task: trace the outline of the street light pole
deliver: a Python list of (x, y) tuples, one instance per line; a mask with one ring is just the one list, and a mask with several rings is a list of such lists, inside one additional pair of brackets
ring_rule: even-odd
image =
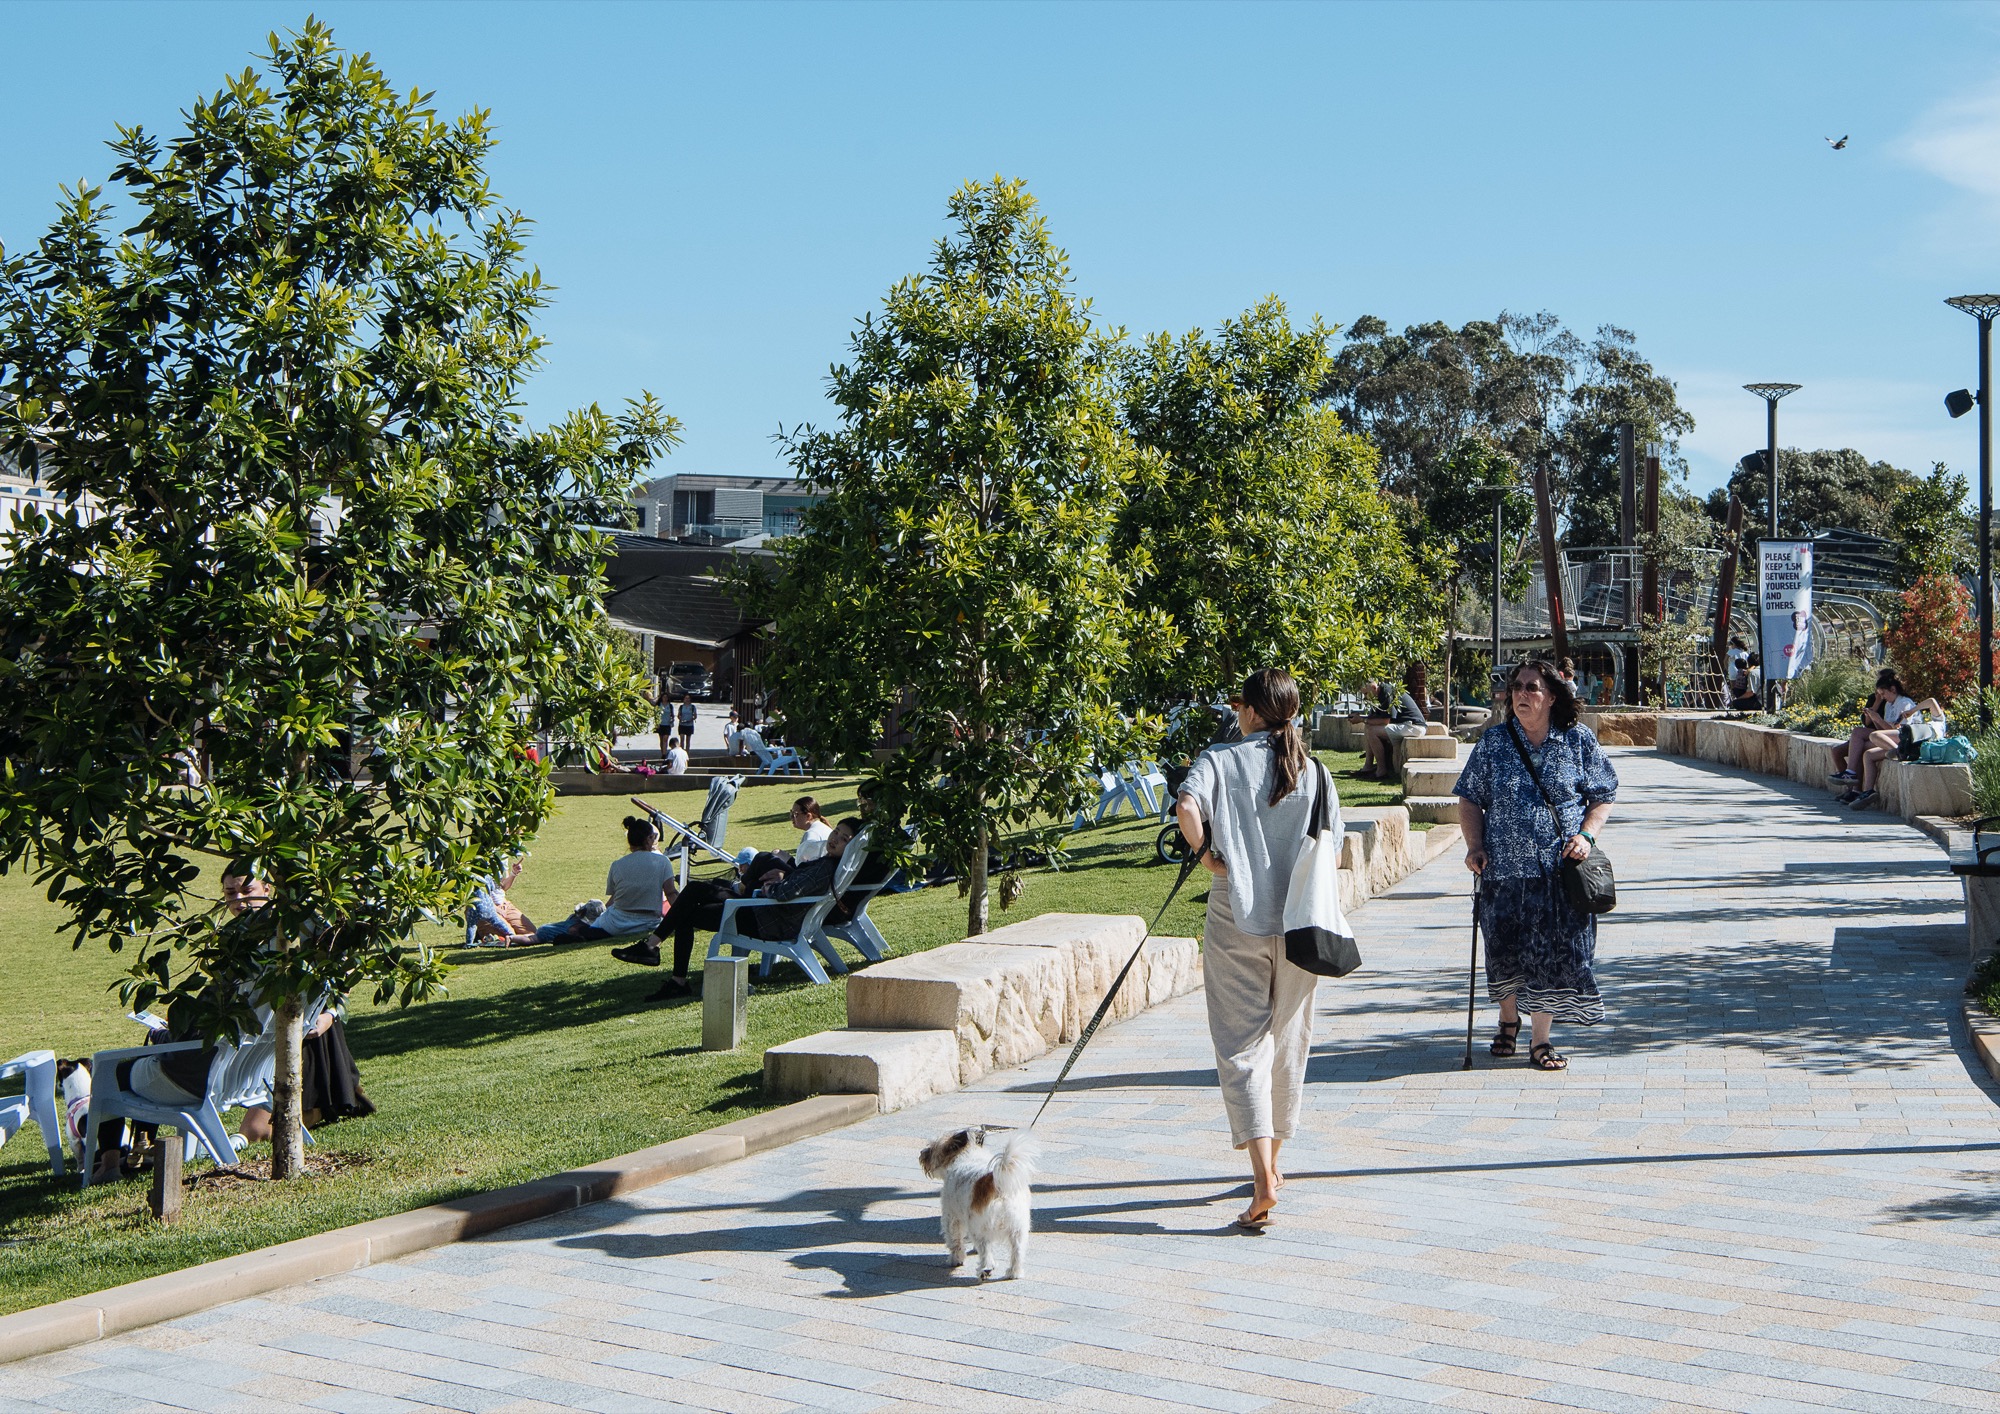
[[(1768, 482), (1768, 538), (1775, 540), (1779, 535), (1780, 484), (1777, 431), (1777, 404), (1780, 399), (1800, 389), (1801, 385), (1785, 383), (1755, 383), (1742, 386), (1767, 402), (1767, 430), (1766, 467)], [(1758, 554), (1758, 612), (1757, 616), (1759, 655), (1763, 665), (1766, 708), (1775, 704), (1776, 689), (1772, 679), (1770, 655), (1763, 636), (1762, 571), (1761, 548)]]
[(1993, 684), (1993, 590), (1991, 556), (1992, 534), (1992, 484), (1991, 337), (1993, 319), (2000, 313), (2000, 294), (1982, 294), (1949, 298), (1946, 303), (1978, 319), (1979, 339), (1980, 565), (1979, 641), (1980, 645), (1981, 731), (1990, 730), (1993, 721), (1988, 696)]

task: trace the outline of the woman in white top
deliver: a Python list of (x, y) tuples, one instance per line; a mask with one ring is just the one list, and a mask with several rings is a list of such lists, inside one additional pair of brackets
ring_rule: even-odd
[(1917, 708), (1895, 669), (1886, 667), (1878, 675), (1870, 701), (1863, 706), (1861, 723), (1852, 730), (1847, 743), (1831, 748), (1834, 768), (1829, 777), (1830, 781), (1846, 783), (1858, 780), (1862, 753), (1866, 750), (1870, 736), (1877, 731), (1894, 730), (1906, 715)]
[(658, 926), (665, 911), (665, 895), (673, 879), (673, 861), (658, 851), (658, 830), (648, 817), (626, 817), (623, 822), (627, 832), (628, 854), (614, 861), (607, 872), (605, 910), (591, 924), (570, 923), (555, 941), (585, 942), (638, 933), (649, 933)]
[(1195, 762), (1178, 794), (1177, 813), (1182, 833), (1193, 847), (1209, 844), (1203, 863), (1211, 874), (1203, 949), (1207, 1008), (1220, 1083), (1234, 1146), (1249, 1151), (1255, 1194), (1237, 1224), (1251, 1231), (1266, 1226), (1284, 1180), (1279, 1169), (1279, 1147), (1295, 1132), (1311, 1041), (1311, 1005), (1317, 978), (1290, 963), (1285, 955), (1283, 915), (1286, 891), (1304, 843), (1317, 783), (1298, 723), (1299, 695), (1289, 672), (1267, 668), (1248, 677), (1240, 698), (1231, 701), (1244, 738), (1212, 746)]
[(794, 857), (795, 864), (802, 865), (822, 857), (827, 853), (827, 841), (834, 828), (824, 819), (821, 808), (813, 796), (805, 796), (797, 799), (792, 806), (790, 819), (793, 827), (803, 832)]

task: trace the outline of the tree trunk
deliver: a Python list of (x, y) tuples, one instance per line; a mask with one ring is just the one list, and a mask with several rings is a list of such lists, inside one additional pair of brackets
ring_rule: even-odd
[(1459, 605), (1460, 586), (1458, 577), (1454, 573), (1449, 598), (1443, 695), (1447, 733), (1452, 729), (1452, 695), (1456, 637), (1456, 616)]
[(289, 1000), (277, 1011), (278, 1033), (271, 1111), (272, 1133), (271, 1178), (288, 1179), (305, 1173), (302, 1115), (302, 1006), (297, 1000)]
[(988, 879), (989, 828), (986, 820), (982, 818), (978, 821), (972, 859), (969, 864), (968, 875), (969, 882), (967, 936), (976, 937), (987, 931), (989, 919)]

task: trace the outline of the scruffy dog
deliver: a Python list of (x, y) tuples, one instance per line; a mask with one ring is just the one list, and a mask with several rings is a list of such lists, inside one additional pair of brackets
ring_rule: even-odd
[(963, 1264), (970, 1249), (979, 1254), (978, 1275), (982, 1279), (993, 1275), (1003, 1251), (1009, 1260), (1004, 1276), (1010, 1279), (1022, 1276), (1032, 1219), (1030, 1182), (1033, 1175), (1034, 1142), (1026, 1131), (1014, 1131), (992, 1148), (986, 1146), (987, 1127), (979, 1126), (956, 1131), (922, 1148), (918, 1159), (926, 1175), (942, 1180), (942, 1231), (955, 1269)]

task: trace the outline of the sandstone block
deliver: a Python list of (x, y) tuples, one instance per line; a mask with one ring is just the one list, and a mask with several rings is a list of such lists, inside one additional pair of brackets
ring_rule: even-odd
[(1792, 734), (1787, 743), (1786, 774), (1790, 780), (1802, 784), (1838, 790), (1844, 788), (1826, 779), (1833, 768), (1831, 749), (1845, 742), (1841, 739)]
[(847, 1019), (850, 1027), (873, 1030), (952, 1030), (958, 1041), (958, 1084), (967, 1085), (995, 1069), (1018, 1065), (1041, 1055), (1060, 1041), (1067, 1004), (1068, 969), (1060, 951), (967, 941), (879, 963), (850, 977), (847, 994)]
[[(1441, 728), (1434, 734), (1428, 734), (1424, 737), (1408, 739), (1401, 744), (1406, 752), (1406, 759), (1456, 761), (1459, 754), (1459, 742), (1443, 733)], [(1431, 724), (1435, 728), (1440, 724)]]
[(1734, 724), (1715, 719), (1704, 719), (1695, 723), (1693, 750), (1692, 755), (1699, 759), (1723, 765), (1736, 765), (1733, 749), (1734, 738), (1729, 730)]
[[(1135, 916), (1051, 913), (996, 929), (976, 940), (982, 945), (1038, 948), (1052, 950), (1062, 956), (1067, 986), (1060, 1041), (1073, 1041), (1098, 1006), (1115, 976), (1144, 936), (1145, 920)], [(1142, 1010), (1143, 988), (1135, 991), (1129, 988), (1112, 1008), (1111, 1018), (1123, 1018)]]
[(1455, 822), (1439, 824), (1431, 830), (1422, 834), (1423, 849), (1426, 861), (1434, 860), (1449, 852), (1462, 852), (1464, 844), (1462, 831)]
[(1961, 817), (1973, 814), (1971, 768), (1966, 765), (1929, 765), (1891, 760), (1884, 764), (1879, 779), (1880, 807), (1907, 820), (1919, 815)]
[(1362, 834), (1365, 869), (1365, 897), (1372, 897), (1384, 891), (1418, 867), (1422, 860), (1412, 852), (1409, 810), (1404, 806), (1346, 808), (1342, 813), (1344, 828)]
[(1419, 796), (1439, 796), (1451, 794), (1462, 769), (1457, 759), (1445, 760), (1412, 760), (1403, 769), (1403, 782), (1406, 795)]
[(1584, 712), (1584, 719), (1601, 743), (1608, 745), (1651, 746), (1656, 745), (1658, 714), (1649, 712), (1607, 712)]
[(1404, 806), (1413, 822), (1457, 825), (1460, 801), (1456, 796), (1418, 797), (1405, 796)]
[(1366, 895), (1362, 891), (1362, 871), (1343, 866), (1339, 871), (1340, 904), (1344, 914), (1350, 914), (1366, 901)]
[(878, 1111), (894, 1111), (958, 1088), (957, 1038), (951, 1030), (895, 1031), (841, 1030), (818, 1033), (770, 1048), (765, 1054), (765, 1088), (767, 1093), (788, 1098), (825, 1093), (863, 1093), (876, 1095)]
[(1194, 938), (1148, 937), (1141, 963), (1126, 984), (1128, 988), (1139, 984), (1138, 972), (1144, 968), (1143, 991), (1146, 1007), (1155, 1006), (1173, 998), (1193, 992), (1203, 984), (1202, 959), (1199, 945)]

